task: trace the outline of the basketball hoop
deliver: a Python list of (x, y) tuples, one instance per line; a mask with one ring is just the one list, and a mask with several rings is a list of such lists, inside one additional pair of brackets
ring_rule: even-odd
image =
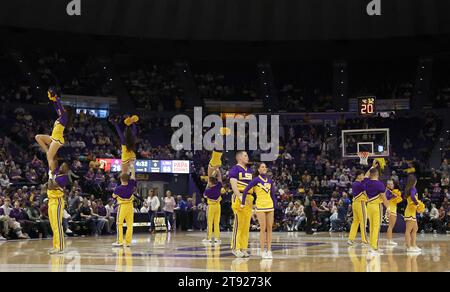
[(367, 166), (368, 164), (368, 160), (370, 153), (365, 151), (361, 152), (358, 152), (358, 156), (360, 159), (360, 164), (363, 165)]

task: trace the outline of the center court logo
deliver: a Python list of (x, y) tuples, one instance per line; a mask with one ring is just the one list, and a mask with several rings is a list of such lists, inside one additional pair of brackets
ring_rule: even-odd
[[(192, 150), (196, 151), (203, 150), (211, 151), (215, 149), (218, 150), (236, 151), (241, 150), (256, 150), (261, 151), (260, 161), (272, 161), (276, 160), (279, 154), (279, 115), (270, 115), (270, 123), (268, 115), (259, 115), (258, 118), (253, 115), (249, 115), (244, 118), (226, 118), (225, 121), (218, 115), (208, 115), (203, 120), (202, 107), (194, 107), (194, 120), (192, 124), (190, 116), (184, 115), (177, 115), (172, 118), (171, 125), (172, 128), (178, 128), (173, 134), (171, 140), (171, 145), (173, 149), (180, 150)], [(225, 126), (228, 132), (224, 141), (222, 133)], [(270, 125), (270, 143), (268, 134), (269, 130)], [(208, 129), (203, 135), (203, 129)]]

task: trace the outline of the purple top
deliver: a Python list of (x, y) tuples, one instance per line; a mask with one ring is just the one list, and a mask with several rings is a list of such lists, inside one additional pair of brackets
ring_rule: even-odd
[(386, 189), (386, 192), (385, 192), (387, 200), (390, 200), (394, 198), (395, 196), (390, 189)]
[(233, 178), (237, 180), (238, 182), (238, 187), (240, 191), (243, 191), (248, 184), (252, 181), (253, 177), (251, 168), (249, 167), (246, 169), (239, 165), (234, 165), (229, 171), (229, 179)]
[(132, 197), (135, 190), (136, 184), (136, 180), (130, 179), (127, 185), (119, 185), (119, 186), (115, 188), (114, 193), (116, 195), (122, 199), (128, 200), (129, 199)]
[(414, 204), (418, 205), (419, 204), (417, 199), (416, 197), (417, 193), (417, 189), (414, 187), (412, 188), (411, 188), (410, 192), (410, 196), (411, 200), (415, 203)]
[(104, 175), (103, 175), (99, 173), (97, 174), (96, 174), (94, 178), (97, 183), (102, 183), (105, 179)]
[(211, 200), (216, 201), (220, 198), (221, 194), (222, 184), (223, 183), (219, 182), (217, 184), (209, 188), (206, 188), (204, 194), (207, 198)]
[(97, 209), (97, 213), (98, 215), (103, 217), (107, 215), (107, 212), (105, 207), (103, 206), (100, 207), (100, 205)]
[(68, 120), (67, 112), (65, 110), (58, 96), (56, 97), (56, 101), (53, 102), (53, 104), (58, 115), (59, 116), (57, 120), (59, 123), (65, 127), (66, 127)]
[(359, 197), (362, 193), (366, 191), (366, 184), (369, 180), (368, 178), (364, 178), (363, 180), (359, 182), (360, 181), (355, 181), (352, 185), (352, 190), (353, 198), (355, 198)]
[(56, 176), (55, 181), (61, 188), (65, 188), (68, 184), (69, 182), (69, 178), (67, 174), (59, 174), (59, 166), (54, 172), (54, 173)]
[(386, 191), (386, 188), (382, 182), (377, 180), (368, 180), (365, 185), (366, 187), (366, 193), (368, 197), (369, 201), (373, 198), (374, 198), (378, 196)]
[(27, 220), (28, 218), (28, 217), (25, 212), (22, 211), (24, 210), (18, 209), (13, 208), (10, 213), (9, 216), (10, 218), (14, 218), (17, 221), (23, 220)]
[[(267, 190), (262, 188), (259, 184), (263, 186), (266, 184), (270, 184), (270, 196), (272, 199), (274, 206), (278, 205), (277, 204), (277, 200), (275, 194), (272, 180), (264, 175), (260, 175), (253, 179), (248, 185), (245, 189), (243, 193), (242, 202), (246, 202), (246, 199), (248, 191), (255, 186), (258, 187), (264, 191), (268, 191)], [(255, 192), (256, 197), (258, 193), (259, 192)]]

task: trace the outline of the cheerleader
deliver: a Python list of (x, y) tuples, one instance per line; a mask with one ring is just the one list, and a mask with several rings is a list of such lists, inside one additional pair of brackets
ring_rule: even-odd
[(389, 220), (389, 225), (387, 231), (387, 241), (388, 239), (387, 245), (390, 246), (397, 246), (398, 244), (392, 240), (393, 236), (393, 230), (395, 226), (397, 219), (397, 204), (398, 204), (403, 201), (401, 191), (395, 188), (393, 180), (389, 180), (388, 179), (387, 184), (386, 196), (389, 202), (389, 208), (387, 212), (388, 214), (387, 213)]
[(418, 226), (416, 216), (418, 212), (421, 213), (424, 211), (425, 207), (423, 203), (418, 199), (418, 194), (416, 188), (417, 179), (414, 175), (410, 175), (408, 178), (406, 187), (404, 196), (405, 195), (407, 202), (407, 206), (405, 210), (404, 219), (406, 223), (405, 239), (405, 243), (407, 248), (407, 252), (421, 252), (421, 249), (417, 246), (416, 241), (417, 234), (418, 230)]
[[(276, 196), (275, 196), (273, 183), (271, 179), (267, 177), (268, 169), (265, 163), (260, 163), (254, 178), (243, 191), (243, 195), (242, 202), (245, 202), (247, 195), (252, 188), (256, 197), (256, 212), (259, 224), (260, 224), (260, 245), (263, 259), (271, 259), (273, 258), (271, 250), (272, 234), (272, 230), (274, 219), (274, 209), (277, 204)], [(241, 209), (245, 207), (245, 205), (241, 205)]]
[(52, 102), (58, 115), (58, 119), (55, 121), (53, 129), (51, 136), (47, 135), (39, 134), (34, 137), (41, 148), (46, 154), (47, 159), (50, 170), (49, 171), (49, 178), (55, 170), (56, 160), (55, 158), (58, 151), (65, 143), (64, 134), (65, 129), (68, 125), (72, 118), (72, 111), (69, 109), (65, 109), (62, 104), (60, 98), (56, 93), (54, 89), (49, 89), (47, 93), (49, 98)]
[(122, 171), (125, 173), (129, 173), (132, 167), (134, 169), (134, 163), (136, 159), (136, 151), (137, 129), (136, 124), (139, 120), (139, 117), (136, 115), (132, 115), (134, 116), (128, 117), (123, 121), (126, 126), (124, 131), (122, 130), (117, 119), (110, 119), (110, 122), (114, 125), (120, 140), (121, 145), (121, 149)]
[[(221, 207), (222, 179), (220, 168), (222, 164), (221, 158), (222, 156), (222, 152), (216, 150), (212, 152), (212, 156), (208, 168), (208, 183), (203, 196), (207, 199), (208, 208), (207, 215), (207, 238), (203, 240), (203, 243), (212, 243), (219, 244), (221, 243), (220, 236), (220, 227)], [(212, 239), (213, 233), (214, 229), (214, 242)]]

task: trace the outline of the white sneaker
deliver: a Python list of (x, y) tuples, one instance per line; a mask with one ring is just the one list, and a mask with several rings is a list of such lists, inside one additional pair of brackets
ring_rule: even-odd
[(217, 244), (221, 244), (221, 240), (219, 239), (215, 239), (214, 243)]
[(417, 246), (414, 247), (412, 247), (415, 251), (420, 252), (423, 250)]
[(382, 250), (379, 249), (377, 250), (371, 248), (369, 252), (371, 255), (376, 255), (374, 256), (378, 255), (382, 255), (383, 254)]
[(246, 252), (248, 251), (243, 250), (241, 251), (245, 258), (249, 258), (251, 256)]
[(354, 246), (355, 244), (353, 241), (349, 240), (348, 239), (347, 244), (350, 246)]
[(123, 244), (116, 242), (115, 242), (111, 245), (114, 247), (123, 247)]
[(362, 242), (361, 245), (363, 247), (369, 247), (369, 244), (367, 243)]
[(123, 246), (128, 248), (132, 246), (132, 244), (126, 244)]
[(203, 239), (202, 242), (204, 244), (209, 244), (213, 241), (208, 239), (207, 239)]
[(271, 250), (270, 250), (266, 252), (267, 257), (265, 258), (269, 259), (273, 259), (273, 256)]
[(413, 247), (408, 248), (406, 249), (407, 253), (417, 253), (421, 252), (417, 250)]
[(239, 250), (232, 250), (233, 255), (234, 255), (238, 258), (243, 258), (244, 256), (244, 254)]
[(397, 243), (393, 241), (388, 241), (387, 244), (389, 246), (398, 246), (398, 243)]
[(0, 241), (6, 241), (7, 239), (0, 235)]
[(66, 234), (72, 234), (73, 233), (69, 228), (66, 230)]
[(261, 252), (261, 258), (263, 259), (267, 259), (268, 257), (267, 258), (268, 254), (267, 256), (267, 251), (265, 250)]

